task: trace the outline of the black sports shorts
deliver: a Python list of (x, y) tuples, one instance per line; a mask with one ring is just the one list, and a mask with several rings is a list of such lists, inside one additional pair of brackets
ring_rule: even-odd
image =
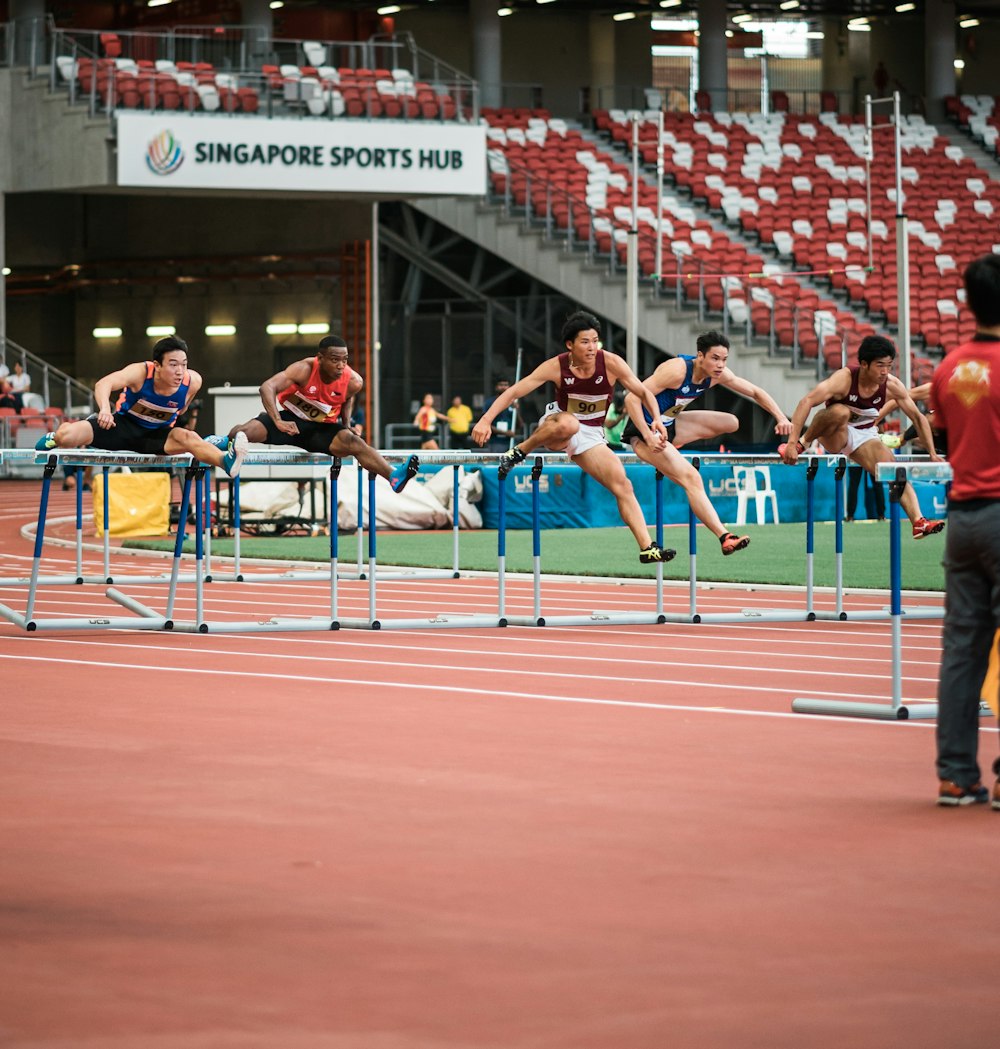
[(331, 443), (339, 432), (349, 428), (338, 422), (315, 423), (303, 419), (291, 412), (282, 410), (279, 417), (284, 421), (294, 422), (300, 432), (295, 435), (286, 434), (277, 429), (274, 422), (266, 412), (262, 412), (256, 419), (264, 425), (267, 432), (264, 443), (275, 445), (290, 445), (310, 452), (322, 454), (329, 453)]
[(115, 426), (106, 430), (99, 427), (97, 413), (88, 417), (87, 421), (91, 424), (94, 436), (89, 447), (107, 451), (128, 451), (151, 455), (165, 455), (164, 446), (172, 428), (164, 426), (153, 428), (143, 426), (136, 422), (127, 414), (114, 414)]

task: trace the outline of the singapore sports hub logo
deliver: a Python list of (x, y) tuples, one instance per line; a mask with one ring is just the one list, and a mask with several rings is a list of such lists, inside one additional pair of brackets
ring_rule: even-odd
[(146, 164), (152, 173), (159, 176), (165, 176), (170, 175), (177, 171), (184, 161), (184, 152), (170, 130), (164, 130), (149, 143), (146, 155)]

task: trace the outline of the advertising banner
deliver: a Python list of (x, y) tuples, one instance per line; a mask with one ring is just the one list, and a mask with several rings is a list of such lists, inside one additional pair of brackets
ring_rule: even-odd
[(117, 177), (119, 185), (168, 189), (207, 189), (451, 196), (484, 194), (486, 187), (485, 127), (437, 122), (417, 122), (228, 118), (173, 112), (121, 112), (117, 118)]

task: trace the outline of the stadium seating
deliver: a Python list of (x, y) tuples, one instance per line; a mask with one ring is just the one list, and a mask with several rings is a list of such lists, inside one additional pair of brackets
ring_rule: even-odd
[[(867, 180), (863, 123), (831, 113), (810, 117), (778, 114), (665, 114), (666, 173), (676, 186), (775, 253), (787, 265), (813, 275), (873, 320), (895, 326), (898, 322), (895, 239), (889, 232), (896, 220), (892, 133), (875, 131), (871, 213), (872, 252), (869, 266)], [(904, 157), (902, 172), (910, 230), (912, 329), (930, 347), (948, 346), (969, 333), (972, 319), (958, 308), (962, 265), (982, 249), (982, 219), (1000, 211), (1000, 186), (919, 117), (910, 117), (901, 128)], [(640, 129), (641, 151), (646, 164), (655, 165), (656, 123), (646, 119)], [(624, 140), (628, 115), (611, 113), (594, 121), (607, 129), (612, 140)], [(953, 302), (955, 311), (936, 309), (939, 299)]]
[[(677, 194), (667, 194), (663, 201), (660, 288), (681, 302), (724, 317), (724, 323), (744, 326), (776, 349), (789, 349), (795, 358), (820, 371), (821, 344), (829, 337), (836, 339), (836, 355), (849, 355), (872, 326), (852, 312), (808, 289), (748, 246), (747, 238), (721, 230)], [(631, 214), (631, 169), (622, 159), (540, 110), (487, 108), (482, 112), (488, 123), (488, 161), (492, 191), (546, 224), (552, 231), (608, 260), (612, 267), (625, 265)], [(649, 279), (656, 273), (656, 188), (644, 181), (638, 186), (638, 254), (641, 273)], [(676, 185), (681, 186), (693, 160), (700, 118), (688, 114), (672, 114), (678, 130), (670, 135)], [(613, 140), (623, 141), (614, 129), (630, 120), (630, 113), (595, 114), (595, 123)], [(758, 208), (760, 202), (741, 190), (738, 201), (748, 198), (747, 209)], [(716, 160), (707, 163), (706, 172), (725, 169), (726, 157), (721, 167)], [(720, 205), (727, 186), (722, 182), (715, 202)], [(706, 123), (703, 128), (718, 139), (719, 131)], [(715, 148), (724, 148), (724, 142), (716, 140)], [(650, 158), (655, 165), (655, 141)], [(835, 357), (831, 341), (828, 357)]]

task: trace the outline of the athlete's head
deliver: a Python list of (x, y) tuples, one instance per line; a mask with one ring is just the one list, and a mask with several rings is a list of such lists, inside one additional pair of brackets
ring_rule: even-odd
[(1000, 326), (1000, 254), (990, 253), (975, 260), (965, 269), (964, 278), (967, 304), (973, 313), (980, 327), (993, 327)]
[(727, 367), (730, 345), (728, 338), (717, 331), (708, 331), (699, 336), (696, 341), (696, 365), (713, 380), (719, 380)]
[(896, 348), (891, 340), (883, 336), (869, 335), (864, 338), (859, 346), (857, 355), (859, 364), (869, 365), (876, 361), (886, 360), (890, 363), (896, 359)]
[(162, 364), (165, 356), (168, 354), (179, 351), (185, 355), (185, 361), (188, 348), (186, 343), (183, 339), (176, 335), (172, 335), (160, 339), (153, 347), (153, 359), (156, 364)]
[(560, 338), (564, 345), (573, 343), (581, 332), (593, 330), (599, 339), (601, 332), (601, 325), (597, 318), (592, 314), (585, 311), (577, 311), (568, 317), (564, 323), (561, 331)]
[(153, 350), (154, 371), (158, 382), (167, 383), (176, 389), (182, 384), (187, 370), (187, 346), (184, 340), (175, 335), (161, 339), (154, 345)]
[(318, 344), (318, 356), (320, 363), (321, 374), (325, 382), (331, 382), (341, 377), (348, 363), (349, 353), (346, 342), (343, 338), (337, 335), (327, 335)]

